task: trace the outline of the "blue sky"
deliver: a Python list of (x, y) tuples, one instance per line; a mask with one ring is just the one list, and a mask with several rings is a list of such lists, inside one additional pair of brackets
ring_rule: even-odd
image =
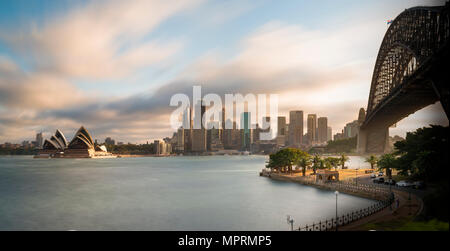
[[(356, 118), (359, 107), (366, 107), (371, 74), (378, 50), (387, 27), (386, 20), (392, 19), (406, 8), (431, 3), (427, 1), (400, 0), (396, 1), (297, 1), (242, 0), (238, 1), (158, 1), (154, 0), (106, 1), (58, 1), (48, 0), (8, 1), (2, 0), (0, 6), (0, 91), (0, 142), (31, 139), (36, 131), (44, 131), (48, 135), (57, 128), (67, 131), (68, 136), (83, 123), (101, 140), (110, 135), (121, 141), (142, 142), (171, 135), (168, 117), (171, 109), (168, 105), (170, 96), (178, 92), (189, 94), (193, 84), (201, 84), (206, 89), (220, 94), (234, 92), (279, 93), (285, 102), (280, 104), (280, 112), (285, 115), (290, 110), (298, 109), (328, 117), (335, 134), (347, 123)], [(441, 107), (433, 106), (407, 119), (403, 127), (399, 125), (392, 133), (403, 135), (407, 131), (432, 121), (443, 123)]]

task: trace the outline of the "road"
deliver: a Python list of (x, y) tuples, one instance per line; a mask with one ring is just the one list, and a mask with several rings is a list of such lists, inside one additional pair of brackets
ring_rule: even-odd
[[(361, 219), (348, 225), (342, 227), (339, 229), (343, 231), (364, 230), (382, 230), (383, 228), (379, 229), (370, 227), (370, 229), (367, 229), (367, 224), (383, 224), (388, 226), (396, 222), (404, 220), (405, 218), (414, 217), (421, 213), (423, 207), (423, 203), (422, 199), (426, 191), (410, 188), (392, 186), (391, 188), (395, 197), (399, 202), (399, 206), (397, 207), (395, 201), (393, 205), (377, 213)], [(368, 184), (386, 188), (389, 188), (389, 185), (379, 184), (374, 184), (369, 175), (358, 177), (358, 184)]]
[[(424, 196), (426, 192), (426, 190), (421, 189), (417, 189), (405, 187), (399, 187), (394, 185), (390, 188), (400, 191), (407, 192), (415, 195), (423, 199)], [(371, 176), (370, 175), (361, 176), (359, 177), (357, 182), (363, 184), (375, 185), (380, 187), (389, 188), (389, 186), (390, 185), (373, 183), (373, 179), (369, 177)], [(386, 179), (388, 179), (386, 177), (382, 176), (383, 177)]]

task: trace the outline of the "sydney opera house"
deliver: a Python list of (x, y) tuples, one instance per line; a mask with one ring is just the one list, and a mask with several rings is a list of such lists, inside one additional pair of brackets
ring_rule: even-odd
[(100, 146), (96, 145), (93, 141), (91, 136), (89, 132), (82, 126), (75, 134), (72, 140), (68, 143), (65, 136), (60, 130), (56, 130), (55, 134), (49, 139), (46, 139), (44, 142), (43, 147), (35, 157), (36, 158), (111, 158), (116, 156), (108, 152), (104, 145)]

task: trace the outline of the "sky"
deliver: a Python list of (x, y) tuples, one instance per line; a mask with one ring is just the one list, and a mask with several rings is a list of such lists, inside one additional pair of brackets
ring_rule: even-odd
[[(303, 110), (305, 114), (315, 114), (326, 117), (334, 133), (340, 132), (347, 123), (357, 119), (359, 108), (366, 108), (374, 65), (381, 42), (388, 27), (386, 21), (394, 18), (405, 9), (420, 5), (438, 5), (443, 1), (391, 0), (364, 1), (348, 0), (307, 1), (295, 0), (272, 1), (230, 0), (215, 1), (199, 0), (129, 0), (125, 1), (49, 0), (1, 0), (0, 5), (0, 142), (20, 142), (24, 140), (33, 140), (37, 132), (44, 132), (44, 137), (50, 137), (56, 129), (61, 129), (69, 139), (82, 124), (101, 142), (108, 136), (122, 142), (141, 143), (173, 135), (170, 125), (170, 114), (176, 108), (169, 106), (171, 96), (179, 92), (192, 96), (192, 85), (201, 85), (203, 94), (216, 93), (222, 96), (227, 93), (279, 94), (279, 114), (287, 116), (290, 110)], [(439, 103), (421, 110), (401, 121), (390, 130), (390, 134), (404, 136), (406, 132), (431, 124), (448, 125), (448, 121)]]

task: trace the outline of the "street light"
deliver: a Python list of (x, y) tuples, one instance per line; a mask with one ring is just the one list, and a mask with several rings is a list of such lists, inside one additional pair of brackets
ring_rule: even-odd
[[(409, 210), (408, 215), (411, 215), (411, 189), (410, 187), (406, 188), (408, 189), (408, 204)], [(408, 176), (411, 176), (411, 172), (412, 171), (408, 170)]]
[(336, 231), (338, 231), (338, 196), (339, 192), (337, 191), (335, 191), (336, 199)]

